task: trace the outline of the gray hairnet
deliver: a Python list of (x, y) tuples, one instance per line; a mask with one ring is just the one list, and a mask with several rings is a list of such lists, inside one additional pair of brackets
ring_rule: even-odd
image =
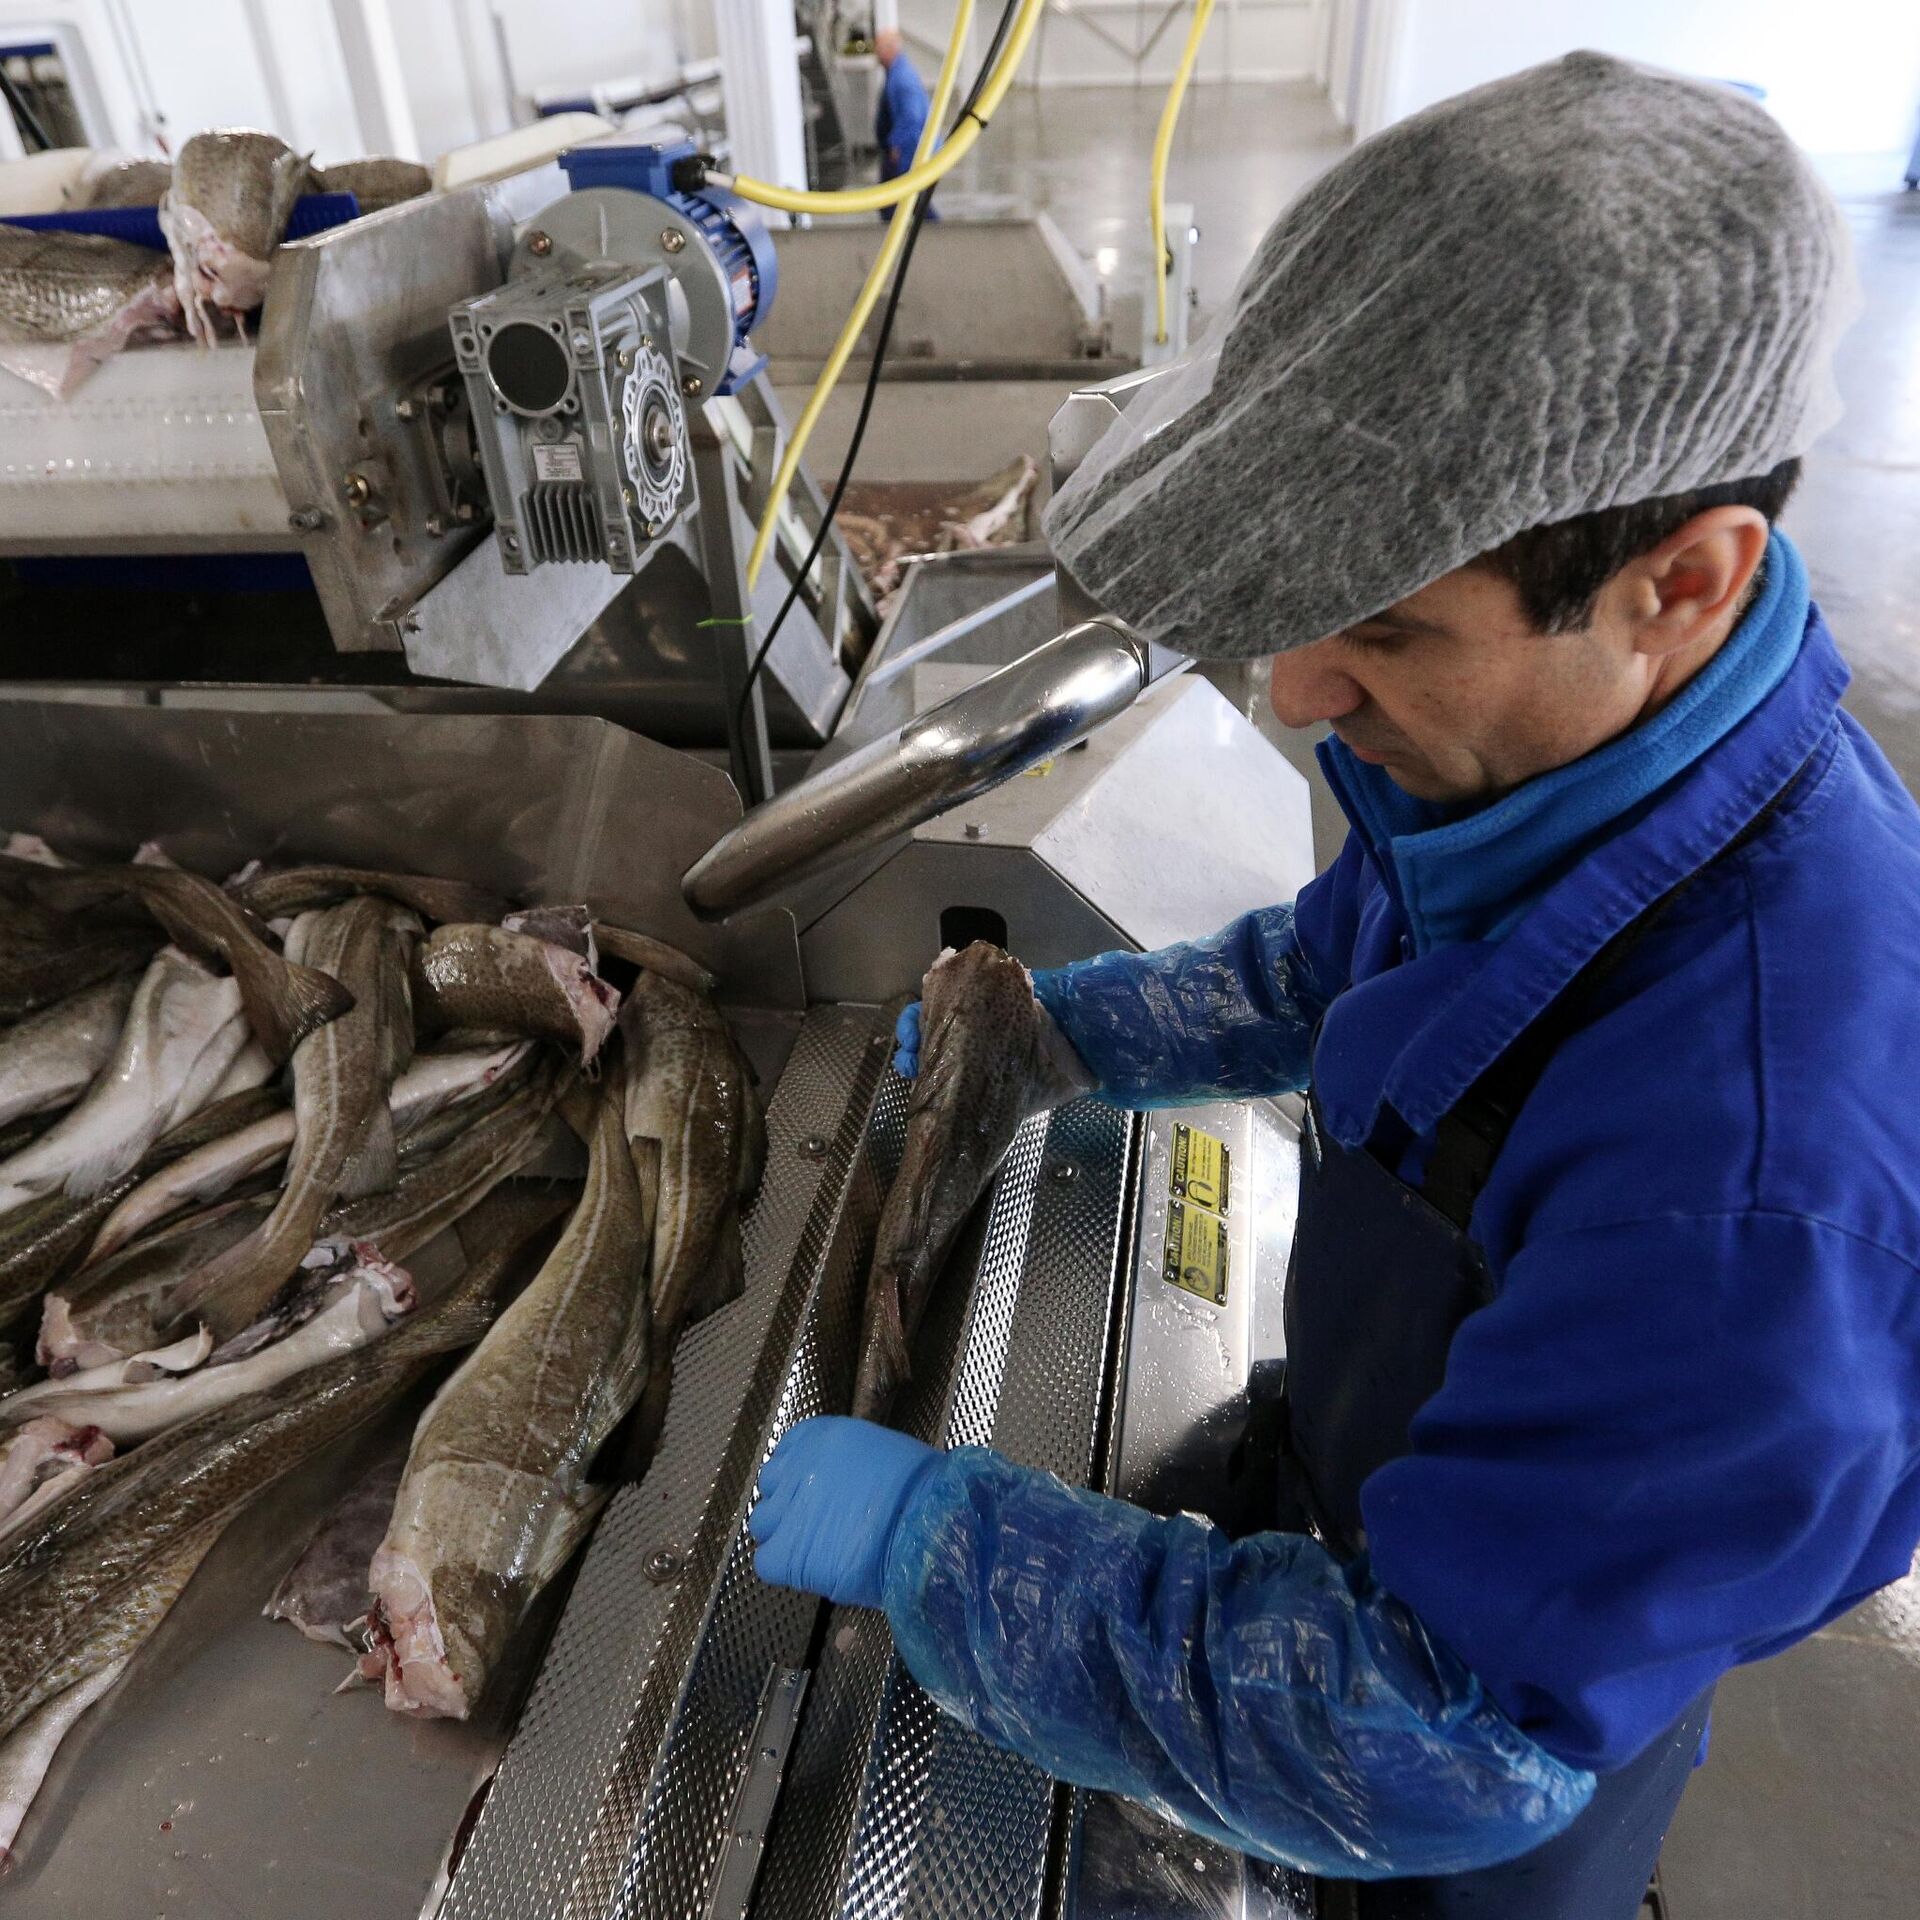
[(1526, 529), (1600, 509), (1765, 473), (1805, 448), (1838, 414), (1828, 362), (1855, 304), (1845, 229), (1833, 200), (1766, 110), (1733, 91), (1582, 51), (1448, 100), (1368, 140), (1318, 181), (1270, 230), (1225, 310), (1186, 360), (1140, 393), (1053, 500), (1045, 526), (1061, 562), (1101, 604), (1151, 637), (1196, 657), (1243, 658), (1297, 647), (1363, 619)]

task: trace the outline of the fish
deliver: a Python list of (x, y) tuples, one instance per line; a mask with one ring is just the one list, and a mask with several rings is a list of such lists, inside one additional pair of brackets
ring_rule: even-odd
[(363, 216), (429, 193), (433, 184), (430, 171), (419, 163), (394, 157), (372, 156), (317, 170), (317, 192), (354, 194)]
[(136, 1242), (99, 1265), (46, 1290), (36, 1348), (41, 1365), (56, 1379), (153, 1351), (168, 1340), (175, 1290), (223, 1254), (253, 1237), (273, 1211), (273, 1198), (259, 1195), (227, 1200)]
[(223, 961), (238, 982), (252, 1032), (271, 1061), (282, 1065), (305, 1035), (350, 1010), (352, 997), (339, 981), (316, 969), (297, 965), (268, 945), (258, 922), (217, 884), (185, 869), (137, 860), (131, 864), (54, 872), (36, 884), (39, 899), (69, 913), (98, 906), (118, 896), (133, 895), (178, 947), (203, 959)]
[[(175, 1291), (220, 1256), (257, 1232), (275, 1208), (272, 1197), (246, 1197), (222, 1203), (143, 1238), (46, 1292), (37, 1350), (41, 1364), (57, 1376), (144, 1353), (163, 1342), (173, 1322)], [(550, 1075), (516, 1091), (498, 1107), (466, 1126), (444, 1149), (406, 1164), (392, 1191), (336, 1206), (320, 1219), (314, 1241), (367, 1241), (392, 1260), (404, 1260), (470, 1211), (536, 1154), (560, 1078)], [(284, 1305), (285, 1292), (268, 1300), (236, 1340), (270, 1320)]]
[(321, 1218), (337, 1197), (379, 1191), (397, 1178), (397, 1151), (389, 1102), (393, 1082), (409, 1061), (414, 1032), (406, 1001), (406, 953), (419, 929), (417, 919), (377, 896), (359, 896), (298, 920), (288, 940), (304, 961), (341, 981), (353, 998), (352, 1010), (302, 1039), (293, 1055), (295, 1133), (285, 1186), (276, 1207), (255, 1233), (175, 1288), (170, 1304), (176, 1323), (197, 1314), (223, 1342), (256, 1320), (311, 1247)]
[(370, 1604), (369, 1565), (388, 1529), (407, 1454), (397, 1447), (359, 1479), (323, 1518), (265, 1606), (264, 1617), (289, 1622), (310, 1640), (356, 1651), (349, 1630), (366, 1616)]
[(979, 941), (960, 952), (943, 953), (923, 981), (921, 1066), (909, 1095), (901, 1163), (881, 1213), (866, 1294), (853, 1411), (857, 1417), (883, 1419), (899, 1387), (911, 1377), (911, 1345), (948, 1255), (968, 1215), (997, 1172), (1023, 1122), (1046, 1101), (1036, 1090), (1054, 1086), (1043, 1019), (1025, 967), (998, 948)]
[(366, 1347), (343, 1353), (186, 1422), (85, 1475), (75, 1490), (36, 1522), (0, 1540), (0, 1688), (0, 1737), (10, 1736), (42, 1705), (128, 1655), (164, 1614), (185, 1582), (178, 1563), (291, 1471), (389, 1406), (444, 1356), (474, 1343), (494, 1316), (495, 1298), (525, 1242), (503, 1232), (491, 1251), (472, 1262), (452, 1287)]
[(0, 1124), (67, 1106), (79, 1098), (110, 1058), (123, 1028), (140, 976), (129, 971), (90, 986), (30, 1016), (0, 1035)]
[(313, 1252), (326, 1263), (312, 1290), (311, 1309), (301, 1321), (272, 1325), (258, 1346), (229, 1357), (182, 1354), (177, 1364), (161, 1364), (158, 1354), (124, 1360), (19, 1390), (0, 1401), (0, 1424), (48, 1415), (77, 1426), (96, 1427), (121, 1447), (150, 1438), (188, 1419), (275, 1384), (326, 1359), (362, 1348), (412, 1311), (418, 1301), (410, 1275), (361, 1242), (337, 1250), (325, 1242)]
[(172, 257), (174, 286), (188, 332), (205, 343), (213, 340), (216, 314), (233, 321), (244, 332), (244, 317), (262, 306), (268, 285), (271, 256), (282, 240), (296, 201), (313, 187), (311, 163), (272, 134), (247, 129), (221, 129), (195, 134), (180, 147), (158, 217)]
[(94, 1196), (136, 1166), (147, 1148), (172, 1126), (205, 1105), (246, 1042), (246, 1025), (237, 981), (215, 975), (191, 957), (170, 946), (162, 948), (140, 980), (112, 1056), (80, 1103), (29, 1147), (0, 1163), (0, 1213), (58, 1186), (79, 1199)]
[(652, 1227), (650, 1295), (658, 1347), (669, 1350), (682, 1327), (738, 1296), (744, 1284), (738, 1211), (758, 1189), (766, 1154), (766, 1128), (750, 1070), (714, 1004), (664, 976), (642, 971), (622, 1008), (620, 1024), (626, 1055), (625, 1131)]
[(271, 872), (262, 872), (232, 883), (230, 890), (239, 904), (265, 921), (339, 903), (358, 894), (377, 894), (410, 908), (432, 923), (465, 922), (498, 923), (511, 909), (507, 901), (487, 890), (465, 882), (328, 865), (310, 865)]
[(390, 1259), (403, 1260), (468, 1213), (498, 1185), (525, 1167), (539, 1150), (546, 1121), (566, 1077), (549, 1071), (458, 1134), (444, 1148), (406, 1164), (391, 1192), (364, 1197), (335, 1208), (322, 1223), (323, 1234), (352, 1237), (376, 1246)]
[(698, 994), (711, 995), (717, 983), (714, 975), (678, 948), (647, 935), (597, 919), (590, 928), (602, 952), (634, 966), (670, 979)]
[(147, 966), (162, 942), (157, 932), (143, 927), (76, 928), (72, 940), (56, 943), (0, 946), (0, 1022), (13, 1022), (62, 1001), (85, 988)]
[(544, 905), (508, 913), (500, 923), (507, 932), (524, 933), (559, 946), (583, 958), (590, 970), (598, 972), (598, 957), (590, 909), (583, 904), (570, 905)]
[(467, 1718), (483, 1694), (508, 1639), (529, 1605), (590, 1530), (605, 1495), (585, 1482), (593, 1457), (640, 1392), (648, 1373), (652, 1325), (646, 1290), (647, 1222), (625, 1137), (618, 1057), (595, 1090), (574, 1088), (570, 1116), (589, 1137), (589, 1167), (580, 1200), (540, 1271), (435, 1396), (417, 1427), (388, 1531), (371, 1563), (370, 1649), (360, 1673), (383, 1684), (387, 1706), (426, 1717)]
[[(284, 1107), (171, 1163), (125, 1197), (99, 1229), (83, 1265), (92, 1266), (181, 1212), (220, 1197), (242, 1180), (280, 1164), (295, 1138), (295, 1115)], [(499, 1048), (421, 1056), (394, 1083), (388, 1103), (396, 1133), (402, 1135), (448, 1107), (457, 1109), (513, 1071), (526, 1053), (526, 1042)]]
[(112, 1688), (124, 1671), (131, 1655), (103, 1668), (39, 1707), (0, 1747), (0, 1869), (10, 1869), (19, 1857), (15, 1845), (21, 1828), (53, 1762), (57, 1750), (80, 1717)]
[(157, 1140), (133, 1171), (88, 1200), (77, 1199), (62, 1192), (48, 1193), (0, 1216), (0, 1327), (5, 1325), (45, 1289), (54, 1284), (85, 1249), (118, 1202), (144, 1178), (226, 1130), (247, 1125), (277, 1103), (277, 1095), (259, 1090), (212, 1102)]
[(79, 209), (157, 207), (172, 181), (172, 162), (155, 158), (122, 158), (90, 167), (69, 194), (70, 204)]
[(34, 230), (0, 224), (0, 342), (19, 346), (66, 345), (68, 352), (58, 369), (50, 372), (23, 355), (0, 357), (9, 368), (61, 398), (68, 398), (119, 349), (135, 341), (179, 336), (185, 319), (166, 258), (150, 249), (104, 235)]
[(115, 1454), (114, 1443), (101, 1429), (44, 1413), (28, 1420), (0, 1445), (0, 1536), (20, 1525), (71, 1488), (73, 1477), (105, 1462)]
[(614, 1026), (620, 996), (594, 973), (581, 956), (534, 936), (488, 925), (457, 923), (441, 925), (414, 951), (413, 1004), (422, 1031), (473, 1028), (521, 1033), (576, 1049), (582, 1065), (591, 1065)]

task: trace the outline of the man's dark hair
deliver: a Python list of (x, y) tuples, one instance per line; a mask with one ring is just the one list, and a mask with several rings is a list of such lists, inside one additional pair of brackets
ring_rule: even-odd
[(1575, 631), (1588, 623), (1601, 589), (1624, 566), (1663, 542), (1695, 515), (1726, 504), (1757, 508), (1772, 524), (1784, 508), (1800, 476), (1801, 460), (1795, 456), (1762, 475), (1588, 513), (1523, 532), (1476, 562), (1512, 581), (1533, 624), (1546, 634)]

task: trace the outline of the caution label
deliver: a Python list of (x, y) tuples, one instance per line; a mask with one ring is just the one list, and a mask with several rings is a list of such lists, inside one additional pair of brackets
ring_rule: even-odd
[(1170, 1196), (1224, 1216), (1230, 1212), (1231, 1153), (1225, 1143), (1217, 1137), (1181, 1122), (1174, 1127)]
[(1219, 1215), (1177, 1199), (1170, 1201), (1164, 1252), (1163, 1276), (1166, 1282), (1218, 1307), (1226, 1304), (1229, 1275), (1228, 1229)]

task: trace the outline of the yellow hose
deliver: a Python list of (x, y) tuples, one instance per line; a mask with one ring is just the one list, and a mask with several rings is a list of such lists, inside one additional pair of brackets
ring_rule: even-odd
[(707, 182), (753, 202), (795, 214), (840, 215), (881, 211), (909, 199), (938, 182), (967, 155), (1008, 90), (1044, 12), (1047, 0), (1022, 0), (1005, 47), (974, 108), (935, 153), (895, 179), (867, 187), (827, 191), (796, 190), (748, 177), (708, 171)]
[[(804, 408), (790, 434), (774, 478), (747, 563), (746, 576), (749, 589), (756, 583), (778, 527), (781, 511), (806, 446), (904, 246), (911, 223), (904, 208), (890, 221), (875, 259)], [(915, 165), (923, 161), (936, 142), (953, 93), (970, 26), (974, 0), (959, 0), (954, 25), (915, 154)]]
[(1168, 264), (1165, 231), (1165, 183), (1170, 150), (1184, 97), (1215, 0), (1196, 0), (1195, 13), (1161, 112), (1152, 152), (1150, 183), (1150, 211), (1156, 308), (1155, 344), (1164, 344), (1168, 341), (1166, 284)]

